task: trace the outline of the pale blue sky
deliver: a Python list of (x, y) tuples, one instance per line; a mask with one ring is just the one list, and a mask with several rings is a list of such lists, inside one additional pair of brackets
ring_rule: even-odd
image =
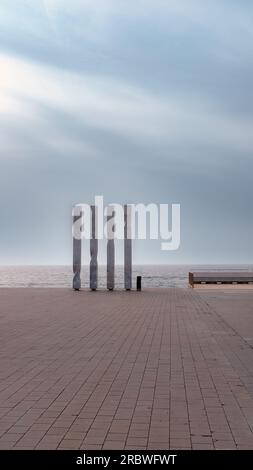
[(253, 224), (252, 215), (253, 187), (253, 3), (247, 0), (0, 0), (0, 209), (1, 223), (0, 246), (0, 264), (71, 263), (71, 205), (77, 202), (92, 202), (95, 195), (103, 194), (107, 202), (180, 203), (182, 212), (181, 247), (176, 253), (160, 252), (160, 242), (142, 242), (135, 246), (135, 263), (237, 263), (253, 262)]

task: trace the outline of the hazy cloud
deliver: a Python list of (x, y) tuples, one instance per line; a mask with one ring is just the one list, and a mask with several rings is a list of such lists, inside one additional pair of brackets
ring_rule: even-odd
[[(178, 202), (182, 204), (183, 243), (179, 253), (161, 255), (158, 246), (151, 257), (150, 250), (142, 251), (140, 261), (176, 262), (195, 261), (211, 262), (218, 252), (222, 261), (245, 261), (250, 250), (252, 186), (251, 182), (253, 141), (252, 47), (253, 31), (253, 7), (251, 1), (219, 0), (135, 0), (54, 0), (34, 1), (2, 0), (0, 7), (0, 208), (3, 225), (0, 250), (3, 262), (28, 259), (35, 262), (65, 262), (71, 260), (71, 247), (68, 220), (71, 203), (92, 200), (94, 194), (104, 194), (108, 201)], [(35, 227), (43, 227), (43, 239), (33, 238), (32, 249), (27, 247), (27, 237), (36, 232)], [(17, 221), (11, 217), (7, 202), (13, 207), (21, 206)], [(213, 234), (214, 226), (219, 230), (219, 246), (215, 246)], [(243, 241), (235, 255), (233, 248), (242, 232)], [(39, 254), (43, 245), (44, 258)], [(19, 235), (18, 248), (15, 240)]]

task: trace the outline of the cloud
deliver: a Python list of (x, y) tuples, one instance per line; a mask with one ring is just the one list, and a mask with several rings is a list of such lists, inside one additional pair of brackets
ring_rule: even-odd
[(210, 102), (207, 98), (200, 95), (193, 95), (170, 93), (163, 97), (157, 96), (142, 88), (135, 87), (112, 77), (97, 75), (92, 76), (60, 71), (56, 68), (41, 66), (21, 60), (2, 55), (0, 59), (2, 71), (1, 78), (1, 102), (0, 115), (5, 116), (7, 122), (20, 119), (26, 122), (26, 126), (40, 132), (45, 140), (55, 148), (65, 141), (63, 148), (67, 146), (73, 150), (78, 147), (76, 143), (69, 140), (67, 128), (65, 136), (60, 134), (62, 130), (58, 128), (56, 114), (53, 117), (55, 122), (48, 121), (48, 113), (45, 117), (45, 108), (58, 110), (58, 118), (61, 112), (77, 122), (83, 128), (92, 128), (124, 137), (136, 142), (140, 142), (145, 146), (157, 146), (174, 144), (183, 145), (215, 145), (225, 149), (252, 152), (253, 148), (253, 137), (252, 132), (253, 120), (251, 116), (239, 117), (224, 113), (217, 103)]
[[(126, 52), (127, 44), (131, 47), (133, 58), (139, 49), (152, 35), (152, 41), (162, 40), (169, 41), (180, 40), (184, 37), (191, 41), (194, 37), (200, 42), (204, 41), (208, 55), (232, 62), (241, 63), (248, 59), (252, 52), (251, 47), (253, 36), (253, 11), (252, 4), (245, 0), (239, 3), (233, 0), (161, 0), (74, 0), (70, 2), (66, 0), (27, 0), (23, 2), (16, 0), (2, 0), (0, 5), (1, 47), (22, 54), (27, 55), (36, 60), (52, 61), (60, 66), (82, 68), (87, 66), (86, 61), (92, 59), (94, 52), (101, 60), (111, 58), (116, 60)], [(79, 60), (82, 55), (85, 60)]]
[[(53, 250), (64, 254), (66, 245), (58, 241), (58, 222), (64, 236), (72, 202), (92, 199), (94, 194), (104, 194), (109, 201), (146, 201), (181, 202), (185, 237), (191, 232), (191, 241), (184, 244), (185, 253), (198, 253), (201, 245), (203, 257), (213, 241), (213, 225), (223, 227), (221, 241), (225, 245), (233, 230), (235, 217), (251, 231), (250, 203), (252, 199), (253, 101), (251, 90), (253, 77), (252, 56), (252, 3), (245, 0), (240, 3), (234, 0), (139, 0), (134, 1), (114, 0), (62, 0), (32, 1), (2, 0), (0, 4), (0, 168), (1, 219), (4, 227), (1, 237), (5, 240), (6, 260), (17, 253), (15, 236), (11, 245), (9, 235), (10, 225), (15, 233), (17, 222), (11, 219), (5, 200), (13, 207), (23, 206), (19, 216), (20, 250), (26, 250), (34, 224), (39, 224), (38, 206), (43, 214), (45, 246), (50, 254), (53, 231), (57, 243)], [(205, 225), (205, 238), (203, 242), (199, 229)], [(59, 219), (53, 218), (61, 206)], [(35, 248), (37, 238), (32, 236)]]

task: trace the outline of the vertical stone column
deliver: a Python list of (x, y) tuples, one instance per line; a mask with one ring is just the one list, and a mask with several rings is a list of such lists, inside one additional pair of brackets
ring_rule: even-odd
[(130, 205), (124, 205), (124, 281), (125, 289), (127, 290), (131, 290), (132, 286), (132, 246), (131, 213), (131, 209), (132, 209)]
[[(72, 216), (73, 225), (72, 229), (73, 239), (73, 275), (74, 273), (73, 280), (73, 289), (78, 291), (81, 287), (81, 283), (82, 251), (82, 243), (80, 226), (82, 224), (83, 213), (81, 209), (78, 205), (74, 206)], [(78, 228), (75, 228), (78, 221)]]
[(108, 206), (107, 211), (107, 288), (108, 290), (112, 290), (114, 289), (115, 281), (114, 282), (115, 276), (115, 255), (114, 232), (114, 211), (112, 206)]
[(97, 273), (98, 269), (97, 260), (98, 249), (97, 228), (97, 209), (95, 205), (91, 205), (91, 229), (90, 250), (90, 258), (91, 256), (90, 263), (90, 289), (94, 291), (97, 289)]

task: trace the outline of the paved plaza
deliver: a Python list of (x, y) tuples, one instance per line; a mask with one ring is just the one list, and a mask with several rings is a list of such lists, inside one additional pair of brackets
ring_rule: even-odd
[(253, 449), (253, 290), (199, 289), (148, 289), (141, 292), (96, 292), (41, 288), (37, 289), (0, 289), (0, 449)]

